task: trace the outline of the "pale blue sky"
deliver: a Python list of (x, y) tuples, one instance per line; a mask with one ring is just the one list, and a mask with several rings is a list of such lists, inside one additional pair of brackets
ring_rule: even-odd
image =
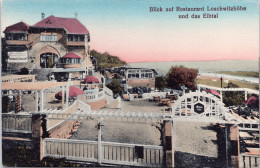
[[(112, 54), (117, 55), (128, 61), (138, 61), (157, 60), (159, 54), (162, 61), (185, 60), (191, 60), (196, 57), (200, 60), (239, 59), (257, 59), (259, 47), (259, 10), (257, 0), (4, 0), (2, 7), (2, 31), (8, 26), (22, 20), (28, 24), (32, 25), (41, 20), (41, 12), (45, 13), (46, 17), (53, 15), (59, 17), (74, 17), (74, 13), (78, 12), (78, 19), (89, 29), (91, 36), (91, 47), (102, 52), (107, 51)], [(149, 7), (174, 7), (178, 6), (185, 7), (202, 7), (211, 6), (215, 7), (222, 6), (241, 6), (247, 7), (247, 12), (219, 12), (219, 19), (178, 19), (178, 15), (182, 12), (160, 13), (149, 13)]]

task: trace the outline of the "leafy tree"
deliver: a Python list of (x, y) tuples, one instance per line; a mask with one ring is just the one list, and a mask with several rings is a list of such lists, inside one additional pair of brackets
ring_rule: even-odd
[(157, 77), (155, 79), (155, 87), (159, 90), (161, 90), (167, 87), (167, 79), (165, 77), (161, 76)]
[(194, 90), (195, 88), (195, 80), (198, 74), (198, 73), (197, 69), (182, 67), (184, 66), (174, 66), (176, 67), (171, 67), (171, 68), (167, 74), (166, 76), (167, 78), (167, 82), (169, 87), (173, 89), (180, 89), (183, 85), (187, 87), (189, 89)]
[[(243, 92), (235, 91), (227, 91), (223, 92), (223, 102), (227, 107), (230, 106), (234, 105), (237, 106), (242, 104), (244, 100), (244, 94)], [(229, 82), (227, 88), (239, 88), (239, 86), (231, 82)]]
[(121, 85), (120, 84), (117, 79), (113, 79), (107, 86), (108, 88), (112, 90), (114, 95), (118, 94), (119, 95), (123, 94), (122, 93)]
[(7, 61), (8, 57), (7, 50), (7, 44), (5, 38), (1, 38), (2, 47), (1, 50), (2, 48), (1, 52), (2, 58), (1, 59), (2, 67), (2, 71), (5, 72), (7, 68)]
[(14, 107), (13, 106), (9, 97), (7, 96), (3, 96), (2, 99), (2, 113), (6, 113), (12, 111)]

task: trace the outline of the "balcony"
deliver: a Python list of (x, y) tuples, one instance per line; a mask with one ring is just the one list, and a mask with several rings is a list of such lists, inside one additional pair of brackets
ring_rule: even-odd
[(63, 68), (80, 68), (81, 66), (81, 64), (77, 64), (71, 63), (72, 64), (69, 63), (65, 63), (67, 64), (62, 64)]
[(67, 46), (85, 46), (85, 42), (83, 41), (67, 41)]
[(6, 43), (9, 45), (27, 45), (28, 44), (28, 40), (6, 40)]

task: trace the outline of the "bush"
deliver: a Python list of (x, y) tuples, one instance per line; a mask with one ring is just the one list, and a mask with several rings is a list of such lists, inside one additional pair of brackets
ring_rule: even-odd
[(189, 89), (194, 90), (195, 88), (195, 80), (198, 74), (198, 70), (197, 69), (182, 67), (184, 66), (174, 66), (176, 67), (171, 67), (171, 68), (167, 74), (166, 76), (167, 80), (168, 86), (173, 89), (179, 89), (182, 87), (180, 86), (185, 86)]
[[(227, 92), (223, 92), (223, 102), (227, 107), (230, 106), (236, 105), (234, 106), (242, 105), (242, 104), (244, 101), (244, 92), (232, 91), (228, 92), (227, 90)], [(229, 82), (227, 88), (238, 88), (239, 86), (235, 84), (234, 84), (231, 82)]]
[(108, 88), (112, 90), (114, 95), (121, 95), (122, 93), (121, 85), (120, 84), (117, 79), (113, 79), (107, 86)]
[(162, 90), (167, 87), (167, 81), (166, 77), (160, 76), (161, 77), (156, 77), (155, 80), (155, 88), (159, 90)]
[(29, 69), (25, 67), (21, 69), (20, 72), (21, 75), (28, 75), (29, 73)]

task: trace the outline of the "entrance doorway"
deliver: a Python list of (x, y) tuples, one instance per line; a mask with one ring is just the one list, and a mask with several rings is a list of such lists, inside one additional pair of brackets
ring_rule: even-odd
[(52, 53), (48, 52), (50, 53), (44, 53), (40, 55), (40, 67), (43, 68), (51, 68), (55, 67), (55, 66), (58, 62), (58, 56), (56, 54)]

